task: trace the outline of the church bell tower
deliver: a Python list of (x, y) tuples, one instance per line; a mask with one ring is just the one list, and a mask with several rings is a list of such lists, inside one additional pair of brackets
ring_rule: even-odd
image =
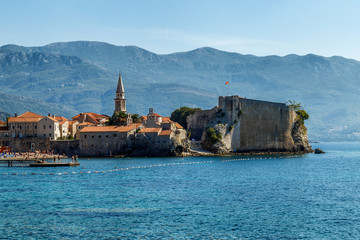
[(121, 73), (119, 73), (119, 78), (116, 92), (115, 105), (115, 111), (113, 112), (117, 113), (121, 111), (125, 113), (126, 113), (126, 102), (124, 89), (122, 80), (121, 75)]

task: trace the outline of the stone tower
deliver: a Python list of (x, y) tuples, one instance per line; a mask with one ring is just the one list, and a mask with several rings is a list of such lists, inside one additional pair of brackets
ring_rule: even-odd
[(115, 111), (113, 112), (117, 113), (121, 111), (125, 113), (126, 113), (126, 102), (124, 89), (122, 80), (121, 75), (121, 73), (119, 73), (119, 78), (116, 92), (115, 105)]

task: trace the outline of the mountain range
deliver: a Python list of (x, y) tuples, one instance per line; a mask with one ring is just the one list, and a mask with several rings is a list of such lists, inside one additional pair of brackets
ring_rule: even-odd
[[(50, 113), (70, 117), (80, 112), (94, 112), (111, 115), (114, 108), (114, 100), (119, 70), (121, 72), (124, 83), (128, 111), (132, 113), (146, 114), (151, 106), (158, 113), (165, 116), (181, 106), (196, 107), (208, 109), (216, 105), (218, 96), (231, 94), (254, 99), (279, 102), (290, 100), (300, 101), (311, 117), (306, 123), (311, 140), (333, 141), (350, 140), (359, 140), (360, 132), (360, 109), (356, 106), (359, 101), (360, 79), (360, 62), (338, 56), (324, 57), (312, 54), (301, 56), (292, 54), (283, 57), (277, 56), (268, 56), (262, 57), (222, 51), (207, 47), (196, 49), (192, 51), (167, 54), (156, 54), (135, 46), (118, 46), (100, 42), (78, 41), (55, 43), (40, 47), (26, 47), (14, 45), (7, 45), (0, 47), (0, 82), (2, 89), (0, 96), (0, 112), (19, 113), (29, 110), (42, 114)], [(224, 85), (226, 81), (230, 81), (230, 87)]]

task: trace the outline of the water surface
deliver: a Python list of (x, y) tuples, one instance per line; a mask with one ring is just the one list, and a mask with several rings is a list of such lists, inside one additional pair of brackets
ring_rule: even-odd
[[(323, 155), (308, 154), (296, 156), (260, 156), (165, 158), (80, 159), (81, 166), (74, 168), (42, 168), (0, 167), (0, 238), (21, 239), (175, 239), (349, 239), (360, 239), (360, 143), (328, 143), (313, 145), (324, 149), (327, 153)], [(153, 166), (142, 168), (134, 167)]]

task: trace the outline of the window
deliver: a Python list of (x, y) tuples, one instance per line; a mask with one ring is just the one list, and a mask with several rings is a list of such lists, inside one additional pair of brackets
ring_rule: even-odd
[(91, 137), (94, 138), (94, 136)]
[(37, 129), (37, 126), (35, 124), (34, 128)]
[(52, 137), (52, 133), (49, 133), (49, 137)]
[(43, 137), (46, 137), (46, 134), (43, 134)]
[(15, 126), (12, 126), (12, 129), (15, 129)]
[(51, 125), (49, 125), (49, 129), (51, 129)]
[(106, 135), (106, 139), (107, 138), (110, 136)]
[(85, 133), (84, 138), (87, 138), (87, 135)]
[(101, 135), (99, 135), (98, 138), (101, 138)]
[(27, 129), (29, 129), (29, 125), (27, 125)]
[(46, 127), (47, 126), (43, 125), (43, 129), (46, 129)]
[(117, 134), (113, 134), (113, 137), (117, 137)]

